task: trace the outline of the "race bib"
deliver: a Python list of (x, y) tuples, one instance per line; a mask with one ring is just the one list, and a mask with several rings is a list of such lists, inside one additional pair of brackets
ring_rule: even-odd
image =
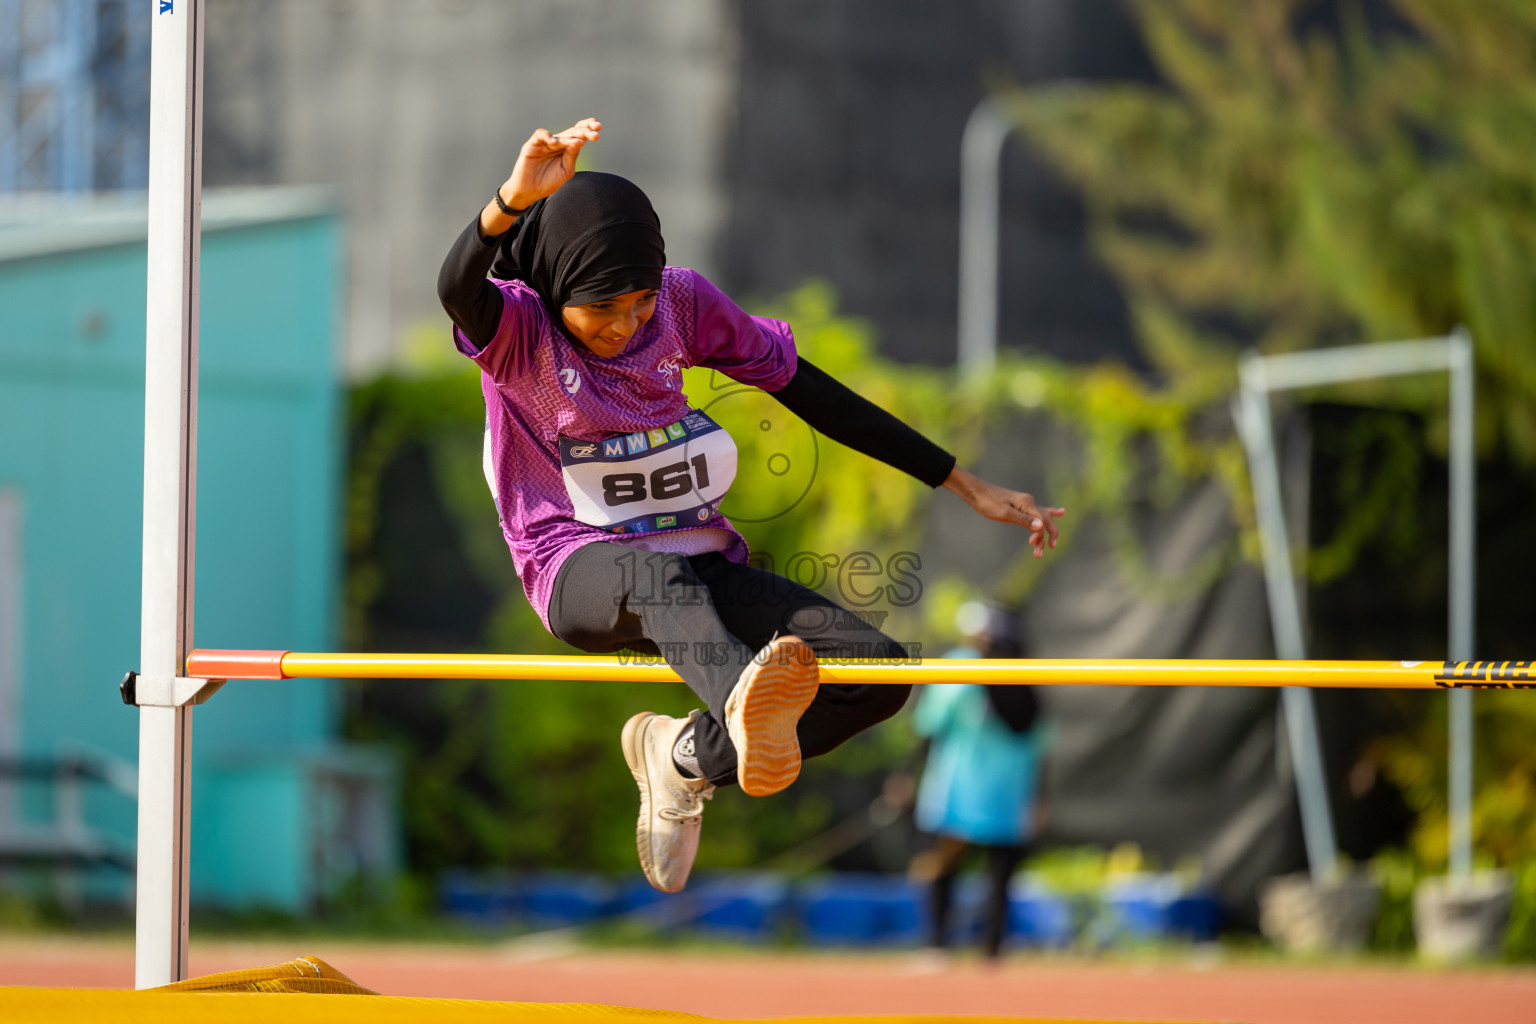
[(562, 436), (559, 441), (563, 479), (578, 521), (617, 533), (642, 533), (701, 526), (713, 516), (736, 475), (737, 450), (728, 432), (703, 413), (691, 410), (683, 419), (667, 426), (596, 441), (582, 441)]

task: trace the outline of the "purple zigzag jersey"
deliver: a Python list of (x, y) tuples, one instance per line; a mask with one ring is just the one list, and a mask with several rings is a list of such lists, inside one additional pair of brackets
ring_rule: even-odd
[[(713, 368), (744, 384), (775, 392), (789, 382), (797, 366), (792, 330), (780, 321), (748, 316), (701, 274), (685, 268), (666, 267), (654, 315), (617, 357), (598, 357), (557, 330), (537, 294), (523, 282), (494, 281), (506, 300), (497, 335), (480, 351), (455, 327), (455, 346), (481, 366), (492, 480), (503, 531), (527, 596), (547, 628), (550, 595), (561, 564), (580, 546), (597, 541), (623, 542), (626, 538), (576, 520), (562, 476), (559, 438), (593, 441), (676, 424), (688, 411), (681, 387), (681, 368), (697, 365)], [(727, 531), (726, 556), (743, 563), (748, 553), (744, 539), (718, 512), (692, 530), (670, 530), (671, 536), (706, 529)]]

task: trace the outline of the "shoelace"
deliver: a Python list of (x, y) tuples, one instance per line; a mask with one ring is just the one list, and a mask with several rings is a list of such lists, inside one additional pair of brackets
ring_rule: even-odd
[(701, 819), (703, 811), (702, 800), (711, 800), (716, 787), (712, 785), (698, 791), (688, 790), (680, 791), (673, 788), (672, 793), (681, 797), (682, 807), (667, 806), (660, 809), (657, 815), (665, 820), (680, 822)]
[(780, 630), (775, 630), (769, 641), (759, 650), (752, 660), (754, 665), (762, 665), (766, 663), (774, 643), (778, 638), (780, 634)]

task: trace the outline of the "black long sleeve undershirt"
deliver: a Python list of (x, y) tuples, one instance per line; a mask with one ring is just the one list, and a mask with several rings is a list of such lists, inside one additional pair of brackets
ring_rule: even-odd
[(505, 303), (500, 290), (486, 278), (495, 257), (499, 238), (487, 241), (480, 235), (480, 222), (478, 213), (451, 247), (440, 269), (437, 288), (440, 300), (446, 312), (464, 335), (478, 348), (482, 349), (496, 336)]
[[(828, 437), (913, 476), (932, 487), (941, 486), (957, 462), (952, 455), (891, 414), (845, 386), (801, 356), (794, 376), (783, 388), (771, 394), (813, 428)], [(437, 292), (445, 310), (467, 339), (482, 350), (497, 334), (504, 305), (501, 291), (486, 278), (497, 251), (496, 238), (488, 241), (481, 236), (478, 214), (453, 244), (440, 269)]]
[(847, 387), (801, 356), (795, 375), (783, 388), (770, 394), (819, 432), (834, 440), (902, 471), (933, 487), (942, 485), (956, 464), (954, 456), (893, 415)]

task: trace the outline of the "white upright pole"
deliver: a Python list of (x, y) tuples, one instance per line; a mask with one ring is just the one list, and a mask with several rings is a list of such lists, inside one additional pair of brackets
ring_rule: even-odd
[(997, 344), (999, 273), (1000, 163), (1004, 144), (1013, 126), (1002, 106), (990, 96), (976, 107), (965, 125), (961, 145), (961, 174), (958, 339), (958, 362), (962, 377), (973, 378), (989, 373), (995, 364)]
[[(146, 338), (145, 439), (140, 675), (165, 681), (180, 676), (192, 636), (197, 398), (197, 345), (201, 170), (201, 103), (204, 0), (152, 0), (143, 0), (143, 10), (152, 12), (148, 258)], [(141, 706), (140, 727), (135, 984), (140, 989), (185, 979), (188, 959), (188, 875), (192, 709), (188, 707)]]
[[(1471, 337), (1464, 328), (1457, 328), (1450, 340), (1450, 582), (1448, 655), (1452, 660), (1467, 661), (1474, 659), (1475, 585), (1475, 437), (1473, 351)], [(1473, 864), (1472, 808), (1474, 788), (1473, 769), (1473, 692), (1467, 688), (1449, 692), (1449, 868), (1453, 878), (1465, 878), (1471, 875)]]

